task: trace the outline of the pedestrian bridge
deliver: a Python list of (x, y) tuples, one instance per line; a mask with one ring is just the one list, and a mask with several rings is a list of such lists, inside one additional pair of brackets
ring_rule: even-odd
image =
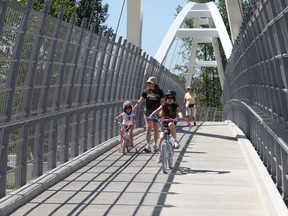
[(184, 97), (185, 87), (180, 80), (159, 62), (122, 38), (116, 39), (115, 35), (106, 37), (95, 33), (93, 24), (89, 30), (76, 25), (76, 17), (72, 16), (69, 23), (63, 21), (63, 10), (57, 19), (48, 15), (49, 3), (41, 13), (33, 10), (29, 0), (26, 7), (17, 6), (10, 1), (0, 1), (0, 98), (2, 106), (0, 112), (0, 215), (168, 215), (178, 213), (201, 215), (287, 215), (288, 182), (287, 175), (288, 110), (288, 57), (287, 24), (288, 2), (279, 0), (256, 0), (244, 18), (223, 75), (223, 113), (222, 122), (200, 117), (197, 126), (190, 129), (183, 125), (179, 127), (179, 135), (182, 148), (175, 152), (175, 166), (168, 175), (161, 173), (160, 165), (155, 162), (157, 156), (142, 152), (145, 141), (144, 130), (143, 107), (138, 109), (136, 114), (139, 118), (135, 132), (138, 154), (121, 155), (117, 150), (118, 127), (113, 124), (115, 113), (119, 113), (125, 100), (137, 101), (149, 76), (156, 76), (163, 91), (174, 89), (180, 99)]
[[(139, 151), (138, 155), (134, 150), (124, 155), (118, 151), (118, 142), (114, 139), (80, 157), (76, 160), (86, 164), (81, 168), (76, 170), (70, 175), (66, 177), (66, 169), (71, 169), (77, 161), (73, 161), (51, 172), (34, 183), (36, 188), (44, 184), (49, 179), (64, 179), (50, 187), (41, 194), (14, 212), (12, 216), (33, 215), (121, 215), (173, 215), (177, 214), (186, 215), (256, 215), (286, 215), (288, 212), (282, 199), (266, 169), (250, 143), (239, 129), (231, 122), (199, 122), (198, 126), (190, 128), (183, 124), (178, 127), (178, 137), (180, 138), (181, 148), (175, 151), (174, 158), (175, 162), (174, 167), (169, 174), (162, 174), (161, 165), (156, 163), (157, 154), (143, 152), (146, 143), (145, 136), (141, 129), (135, 133), (135, 142)], [(20, 192), (24, 196), (26, 192), (25, 188)], [(101, 152), (101, 148), (108, 148), (105, 152)]]

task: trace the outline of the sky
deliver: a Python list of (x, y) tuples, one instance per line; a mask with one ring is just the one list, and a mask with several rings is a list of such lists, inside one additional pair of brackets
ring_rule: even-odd
[[(176, 10), (177, 6), (179, 5), (183, 7), (187, 4), (187, 0), (143, 0), (143, 15), (142, 38), (142, 50), (150, 56), (154, 57), (156, 53), (170, 26), (175, 18)], [(108, 12), (109, 16), (108, 20), (104, 23), (108, 26), (111, 27), (116, 31), (117, 26), (121, 11), (122, 6), (124, 1), (125, 3), (122, 14), (117, 34), (117, 38), (121, 35), (125, 40), (126, 36), (126, 12), (127, 14), (126, 6), (127, 0), (108, 0), (102, 0), (102, 4), (109, 4), (109, 8)]]

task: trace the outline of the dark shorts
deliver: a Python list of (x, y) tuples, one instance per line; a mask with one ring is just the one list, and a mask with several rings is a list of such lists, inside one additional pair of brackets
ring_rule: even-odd
[[(166, 126), (165, 126), (162, 124), (160, 128), (160, 131), (163, 132), (168, 129), (169, 129), (168, 125)], [(169, 132), (170, 134), (170, 129)]]
[[(169, 122), (162, 122), (161, 125), (161, 127), (168, 128), (169, 126), (168, 127)], [(174, 122), (175, 126), (176, 129), (177, 126), (177, 122)]]
[[(150, 116), (154, 111), (150, 110), (149, 111), (146, 107), (144, 110), (144, 112), (146, 117)], [(154, 119), (151, 121), (156, 122), (158, 121)]]
[[(160, 128), (161, 132), (163, 132), (165, 131), (165, 129), (169, 129), (168, 123), (166, 122), (163, 124), (162, 122), (161, 126), (161, 130)], [(178, 123), (174, 122), (175, 126), (175, 129), (177, 129), (177, 124)], [(170, 130), (169, 131), (170, 133)]]

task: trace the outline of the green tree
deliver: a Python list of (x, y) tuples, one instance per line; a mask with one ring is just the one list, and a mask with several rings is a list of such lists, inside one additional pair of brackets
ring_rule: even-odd
[[(62, 7), (64, 10), (64, 15), (63, 20), (68, 21), (70, 20), (72, 14), (76, 12), (76, 0), (50, 0), (50, 4), (49, 15), (50, 15), (54, 17), (58, 17), (59, 12)], [(33, 4), (33, 9), (37, 11), (42, 11), (44, 7), (46, 1), (44, 0), (35, 0)], [(24, 6), (27, 4), (27, 0), (14, 0), (12, 1), (22, 6)]]
[[(68, 21), (70, 20), (73, 13), (77, 13), (76, 25), (81, 26), (83, 19), (87, 19), (86, 28), (89, 29), (91, 28), (92, 24), (95, 24), (95, 32), (98, 33), (103, 32), (104, 35), (112, 36), (114, 30), (105, 25), (104, 24), (107, 19), (109, 15), (108, 13), (109, 5), (107, 4), (102, 5), (102, 0), (50, 0), (50, 4), (49, 15), (54, 17), (58, 17), (59, 12), (63, 7), (64, 11), (64, 15), (63, 20)], [(38, 11), (42, 11), (44, 7), (46, 0), (35, 0), (33, 4), (33, 9)], [(14, 2), (24, 7), (27, 3), (27, 0), (11, 0)]]
[(78, 18), (77, 19), (77, 23), (79, 26), (85, 17), (87, 20), (86, 27), (90, 29), (92, 24), (96, 25), (95, 26), (95, 31), (96, 33), (100, 33), (102, 31), (104, 35), (112, 35), (113, 31), (114, 30), (105, 25), (103, 25), (107, 19), (109, 15), (108, 13), (109, 5), (107, 4), (103, 5), (101, 0), (80, 0), (77, 5), (77, 10), (76, 10)]

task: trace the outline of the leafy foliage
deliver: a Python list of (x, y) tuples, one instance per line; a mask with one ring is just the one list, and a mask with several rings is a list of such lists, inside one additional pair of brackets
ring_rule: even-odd
[(109, 28), (105, 25), (103, 25), (107, 19), (109, 15), (108, 14), (109, 5), (108, 4), (102, 5), (102, 0), (80, 0), (77, 6), (77, 13), (78, 17), (76, 22), (80, 27), (80, 25), (83, 20), (83, 19), (87, 19), (86, 28), (91, 28), (91, 24), (94, 23), (95, 25), (95, 32), (98, 33), (103, 32), (104, 35), (108, 35), (106, 34), (112, 35), (114, 29), (110, 28)]
[[(49, 15), (53, 16), (54, 17), (58, 17), (59, 12), (61, 9), (62, 8), (65, 10), (64, 15), (64, 20), (69, 21), (73, 13), (75, 13), (76, 9), (76, 0), (51, 0), (50, 3)], [(33, 9), (37, 11), (42, 11), (45, 5), (46, 0), (35, 0), (33, 4)], [(27, 2), (27, 0), (11, 0), (14, 2), (22, 6), (25, 6)]]
[[(64, 15), (63, 20), (70, 21), (73, 13), (77, 13), (76, 25), (81, 26), (82, 22), (86, 22), (84, 24), (86, 28), (91, 29), (92, 24), (96, 25), (95, 26), (95, 32), (98, 33), (103, 32), (103, 34), (111, 36), (114, 30), (103, 24), (107, 19), (109, 15), (108, 13), (109, 5), (107, 4), (103, 5), (101, 0), (50, 0), (50, 4), (49, 15), (57, 18), (59, 13), (62, 8), (64, 9)], [(35, 0), (33, 4), (33, 9), (38, 11), (42, 11), (45, 6), (45, 0)], [(14, 2), (24, 7), (27, 3), (27, 0), (11, 0)]]

